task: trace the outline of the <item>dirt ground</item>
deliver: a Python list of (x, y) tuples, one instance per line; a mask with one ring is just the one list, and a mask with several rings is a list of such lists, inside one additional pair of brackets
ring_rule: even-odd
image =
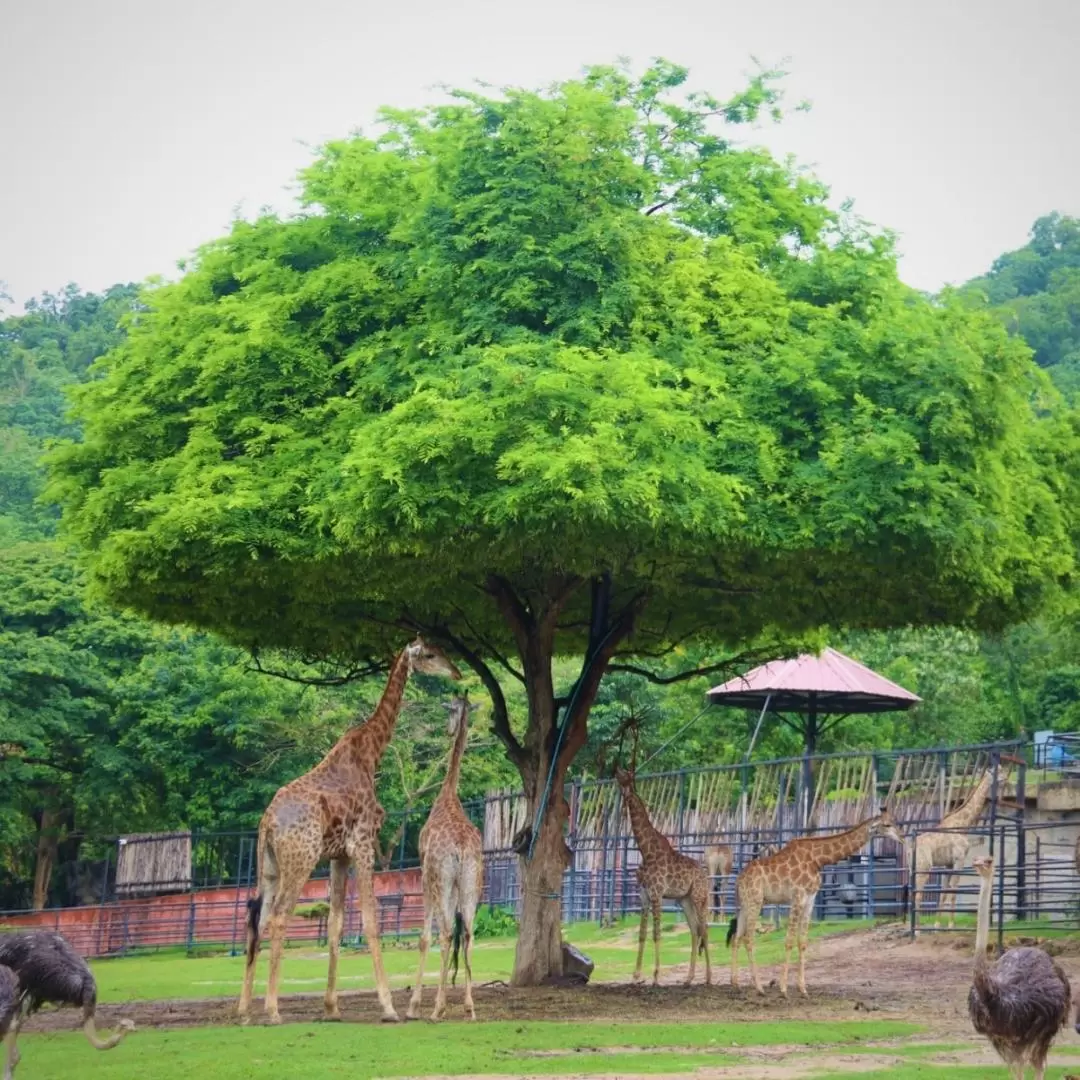
[[(920, 1023), (928, 1029), (921, 1041), (966, 1043), (973, 1049), (944, 1055), (939, 1064), (995, 1064), (993, 1052), (974, 1041), (966, 1006), (972, 963), (972, 938), (967, 934), (911, 941), (903, 929), (886, 927), (823, 938), (812, 945), (807, 965), (808, 999), (797, 995), (793, 971), (787, 1001), (780, 994), (776, 984), (779, 968), (766, 965), (761, 968), (767, 991), (763, 998), (751, 989), (744, 955), (740, 956), (740, 989), (734, 992), (729, 985), (729, 951), (714, 948), (714, 986), (681, 987), (686, 967), (663, 968), (664, 985), (597, 984), (579, 988), (514, 989), (501, 984), (476, 988), (476, 1010), (481, 1020), (673, 1021), (818, 1020), (890, 1019)], [(105, 1028), (125, 1016), (144, 1029), (237, 1024), (233, 997), (100, 1005), (99, 1024)], [(694, 1074), (698, 1077), (792, 1080), (827, 1065), (836, 1072), (889, 1066), (887, 1058), (870, 1061), (865, 1053), (799, 1060), (798, 1047), (740, 1048), (739, 1055), (760, 1058), (760, 1064), (705, 1067)], [(316, 1021), (322, 1017), (322, 993), (284, 995), (279, 1004), (285, 1022)], [(374, 993), (367, 990), (340, 994), (345, 1022), (378, 1022), (380, 1014)], [(1054, 942), (1050, 948), (1074, 983), (1074, 1000), (1080, 1000), (1080, 941)], [(71, 1009), (35, 1015), (24, 1030), (65, 1030), (77, 1028), (77, 1017)], [(462, 992), (460, 986), (451, 993), (448, 1019), (455, 1019)], [(409, 988), (394, 991), (395, 1007), (404, 1016)], [(257, 999), (252, 1023), (264, 1023)], [(1060, 1043), (1080, 1040), (1067, 1028)], [(1029, 938), (1012, 944), (1035, 944)]]

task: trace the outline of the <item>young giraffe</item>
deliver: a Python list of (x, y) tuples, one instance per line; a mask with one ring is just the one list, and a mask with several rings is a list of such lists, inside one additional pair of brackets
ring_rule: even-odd
[[(933, 831), (917, 835), (915, 842), (915, 863), (914, 904), (917, 921), (923, 895), (932, 867), (946, 868), (949, 872), (942, 877), (940, 900), (933, 925), (937, 926), (947, 904), (950, 911), (950, 927), (955, 927), (957, 870), (962, 870), (972, 843), (970, 838), (962, 833)], [(956, 810), (942, 818), (938, 829), (960, 829), (972, 827), (978, 820), (987, 804), (995, 777), (995, 769), (987, 770), (963, 804)], [(995, 767), (999, 795), (1006, 776), (1000, 765)]]
[(738, 914), (731, 922), (727, 937), (728, 946), (733, 946), (731, 956), (731, 986), (738, 988), (738, 949), (740, 941), (745, 944), (754, 985), (759, 993), (764, 994), (754, 957), (754, 936), (760, 912), (765, 904), (789, 903), (789, 912), (784, 963), (780, 980), (780, 992), (786, 997), (792, 943), (797, 940), (799, 959), (798, 987), (801, 994), (807, 995), (805, 979), (805, 955), (808, 944), (808, 932), (814, 901), (821, 885), (822, 868), (856, 854), (870, 839), (886, 835), (900, 844), (904, 842), (887, 810), (882, 809), (880, 814), (843, 833), (829, 836), (795, 839), (775, 853), (752, 861), (741, 872), (736, 883)]
[(261, 819), (258, 838), (258, 895), (249, 902), (246, 969), (237, 1014), (246, 1018), (250, 1005), (260, 938), (268, 929), (271, 943), (270, 968), (265, 1004), (270, 1023), (279, 1023), (278, 990), (286, 925), (302, 889), (320, 860), (329, 859), (331, 867), (328, 926), (329, 964), (325, 1008), (328, 1019), (341, 1019), (335, 986), (349, 867), (355, 865), (365, 935), (369, 943), (379, 999), (385, 1021), (397, 1021), (381, 957), (373, 876), (377, 834), (385, 815), (375, 796), (375, 771), (392, 736), (408, 677), (412, 671), (460, 679), (460, 672), (442, 651), (418, 638), (395, 658), (383, 695), (370, 719), (346, 732), (320, 763), (307, 773), (278, 790)]
[(734, 859), (734, 855), (731, 846), (724, 844), (717, 844), (705, 847), (704, 862), (710, 881), (713, 885), (713, 896), (714, 904), (712, 909), (714, 914), (718, 913), (717, 917), (722, 921), (724, 914), (724, 879), (731, 875)]
[(425, 962), (431, 939), (433, 917), (438, 916), (441, 956), (439, 986), (432, 1020), (439, 1020), (446, 1008), (446, 987), (453, 930), (454, 964), (456, 971), (458, 943), (462, 944), (466, 978), (464, 1003), (469, 1019), (476, 1020), (472, 992), (471, 955), (473, 922), (483, 887), (483, 846), (481, 832), (467, 817), (457, 794), (461, 764), (467, 740), (469, 707), (466, 695), (454, 698), (450, 708), (449, 733), (453, 740), (447, 775), (419, 837), (425, 916), (420, 944), (419, 967), (407, 1014), (409, 1019), (419, 1018)]
[(686, 985), (692, 985), (698, 951), (704, 951), (706, 972), (706, 985), (711, 985), (711, 965), (708, 946), (709, 917), (709, 879), (705, 868), (695, 860), (675, 850), (667, 839), (652, 825), (644, 805), (635, 790), (633, 772), (616, 768), (614, 775), (625, 798), (635, 839), (641, 855), (637, 876), (642, 891), (638, 954), (633, 979), (640, 980), (650, 909), (653, 916), (654, 962), (653, 985), (658, 984), (660, 963), (660, 924), (663, 899), (680, 900), (691, 934), (691, 960)]

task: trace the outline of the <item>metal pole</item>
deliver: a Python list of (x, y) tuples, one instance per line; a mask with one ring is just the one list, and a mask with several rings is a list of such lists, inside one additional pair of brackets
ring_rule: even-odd
[[(998, 862), (998, 918), (997, 953), (999, 957), (1003, 954), (1004, 918), (1004, 856)], [(1005, 829), (1002, 825), (1000, 841), (1000, 850), (1004, 855), (1004, 847)]]
[(1017, 889), (1016, 918), (1022, 920), (1026, 918), (1027, 897), (1026, 892), (1026, 831), (1024, 818), (1026, 803), (1026, 761), (1019, 766), (1016, 784), (1016, 801), (1019, 808), (1017, 820)]
[(910, 918), (911, 935), (914, 940), (916, 934), (917, 919), (915, 875), (916, 871), (916, 858), (915, 845), (914, 842), (911, 846), (911, 855), (907, 893)]

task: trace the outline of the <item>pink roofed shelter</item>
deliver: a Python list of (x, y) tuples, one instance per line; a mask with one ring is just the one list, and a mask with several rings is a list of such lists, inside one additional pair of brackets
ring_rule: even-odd
[[(816, 750), (818, 737), (828, 728), (819, 719), (824, 715), (835, 716), (834, 724), (848, 715), (906, 710), (921, 701), (918, 696), (833, 648), (826, 648), (820, 655), (802, 654), (794, 658), (769, 662), (708, 691), (706, 697), (715, 704), (762, 710), (747, 755), (748, 759), (766, 713), (771, 711), (790, 727), (802, 733), (804, 742), (803, 807), (809, 806), (812, 780), (810, 760)], [(788, 719), (784, 713), (794, 713), (804, 718), (802, 724)]]

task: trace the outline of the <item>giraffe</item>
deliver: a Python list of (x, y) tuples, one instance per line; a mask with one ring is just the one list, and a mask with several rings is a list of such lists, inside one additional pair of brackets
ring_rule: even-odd
[(329, 859), (331, 867), (328, 926), (329, 965), (324, 1007), (328, 1019), (340, 1019), (336, 980), (349, 866), (355, 866), (365, 934), (369, 943), (383, 1021), (397, 1022), (382, 961), (373, 882), (374, 857), (378, 831), (385, 816), (375, 795), (375, 772), (393, 733), (407, 680), (413, 671), (459, 679), (460, 672), (442, 651), (418, 638), (395, 657), (382, 697), (368, 721), (347, 731), (317, 766), (277, 791), (260, 822), (257, 851), (259, 884), (257, 896), (249, 902), (246, 969), (237, 1013), (246, 1019), (250, 1005), (260, 938), (268, 930), (271, 944), (270, 968), (265, 1007), (270, 1023), (280, 1023), (278, 992), (286, 923), (306, 882), (320, 860)]
[(724, 879), (730, 875), (732, 871), (734, 858), (732, 848), (725, 844), (717, 844), (705, 847), (704, 861), (710, 881), (714, 883), (713, 894), (713, 914), (718, 906), (718, 917), (721, 921), (724, 916)]
[[(950, 911), (950, 928), (955, 927), (957, 870), (962, 869), (972, 843), (971, 838), (960, 832), (935, 831), (918, 834), (915, 841), (915, 861), (914, 906), (917, 921), (924, 891), (932, 868), (939, 867), (948, 869), (941, 883), (941, 898), (933, 925), (938, 926), (943, 909), (948, 903)], [(999, 791), (1005, 779), (1004, 769), (999, 765), (987, 770), (963, 804), (956, 810), (942, 818), (938, 828), (942, 830), (971, 828), (980, 817), (988, 801), (995, 775)]]
[(660, 960), (660, 922), (663, 899), (674, 899), (680, 902), (687, 919), (691, 936), (691, 960), (686, 985), (691, 985), (695, 976), (697, 952), (704, 951), (706, 972), (706, 985), (711, 985), (711, 965), (708, 947), (709, 880), (705, 867), (695, 860), (675, 850), (667, 839), (652, 825), (644, 805), (635, 789), (634, 772), (616, 768), (614, 775), (626, 801), (632, 828), (641, 856), (636, 876), (642, 889), (639, 946), (634, 975), (634, 981), (640, 980), (650, 909), (653, 917), (654, 963), (653, 984), (658, 985)]
[(419, 838), (425, 917), (420, 944), (419, 967), (407, 1014), (408, 1019), (418, 1019), (421, 1002), (424, 967), (431, 940), (433, 917), (438, 916), (441, 954), (439, 986), (432, 1020), (440, 1019), (446, 1008), (446, 987), (453, 931), (454, 966), (456, 972), (458, 944), (462, 944), (466, 978), (464, 1003), (469, 1019), (476, 1020), (472, 992), (471, 956), (473, 923), (483, 886), (483, 847), (481, 832), (467, 817), (457, 794), (462, 759), (467, 741), (469, 705), (466, 696), (459, 696), (450, 704), (449, 733), (453, 741), (447, 774)]
[(764, 904), (789, 903), (788, 927), (785, 942), (785, 958), (780, 981), (780, 993), (786, 997), (792, 943), (797, 940), (799, 959), (798, 986), (800, 993), (806, 996), (805, 963), (809, 925), (815, 898), (820, 888), (822, 868), (855, 854), (870, 840), (878, 836), (886, 836), (900, 843), (904, 843), (888, 811), (883, 808), (879, 814), (840, 834), (795, 839), (775, 853), (753, 860), (741, 872), (736, 882), (737, 916), (732, 919), (727, 938), (729, 947), (734, 942), (731, 955), (731, 986), (738, 988), (738, 949), (740, 941), (745, 945), (754, 985), (759, 993), (764, 994), (754, 957), (754, 937), (759, 914)]

